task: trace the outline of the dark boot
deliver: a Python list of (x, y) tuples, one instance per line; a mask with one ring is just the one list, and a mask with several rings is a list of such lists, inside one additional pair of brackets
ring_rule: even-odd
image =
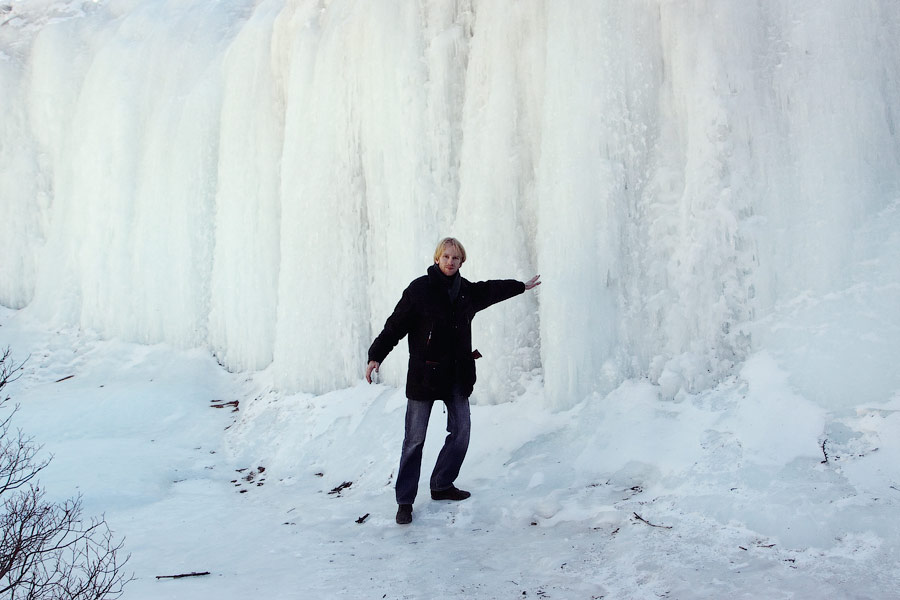
[(431, 490), (431, 496), (433, 500), (444, 500), (459, 501), (467, 499), (471, 496), (470, 492), (456, 488), (455, 486), (452, 486), (445, 490)]
[(412, 504), (399, 504), (396, 516), (396, 520), (397, 524), (405, 525), (411, 523), (412, 519)]

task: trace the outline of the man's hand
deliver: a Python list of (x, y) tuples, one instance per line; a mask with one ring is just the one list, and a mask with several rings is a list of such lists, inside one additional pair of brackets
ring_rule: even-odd
[(527, 282), (525, 282), (525, 289), (530, 290), (540, 285), (541, 283), (540, 279), (540, 275), (536, 275)]
[(378, 372), (381, 363), (374, 361), (369, 361), (367, 365), (366, 370), (365, 377), (368, 383), (372, 384), (372, 371)]

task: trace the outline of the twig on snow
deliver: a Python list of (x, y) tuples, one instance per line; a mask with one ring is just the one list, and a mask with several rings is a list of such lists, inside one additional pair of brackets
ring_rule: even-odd
[(191, 577), (196, 577), (210, 575), (210, 572), (195, 572), (187, 573), (172, 575), (164, 575), (156, 576), (157, 579), (169, 578), (170, 579), (175, 579)]
[(346, 481), (341, 484), (327, 493), (330, 495), (339, 495), (345, 489), (351, 486), (353, 482)]
[(638, 520), (652, 527), (668, 529), (672, 529), (672, 526), (667, 526), (655, 524), (648, 521), (641, 516), (635, 512), (633, 512), (634, 517)]

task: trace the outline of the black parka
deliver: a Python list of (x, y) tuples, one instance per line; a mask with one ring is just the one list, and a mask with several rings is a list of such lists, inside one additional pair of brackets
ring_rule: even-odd
[(472, 283), (457, 274), (450, 279), (434, 264), (428, 268), (427, 275), (417, 278), (407, 287), (383, 329), (369, 348), (367, 359), (381, 363), (404, 336), (408, 336), (409, 356), (406, 390), (407, 398), (414, 400), (448, 399), (455, 383), (466, 397), (471, 395), (476, 378), (475, 365), (471, 344), (471, 322), (477, 312), (525, 291), (525, 284), (515, 280), (494, 280)]

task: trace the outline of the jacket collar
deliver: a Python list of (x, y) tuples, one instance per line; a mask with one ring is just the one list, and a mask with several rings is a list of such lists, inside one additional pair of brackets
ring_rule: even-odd
[(451, 277), (445, 276), (436, 263), (429, 266), (428, 270), (429, 280), (441, 289), (446, 289), (448, 293), (451, 302), (455, 302), (458, 296), (461, 284), (462, 278), (459, 271)]

